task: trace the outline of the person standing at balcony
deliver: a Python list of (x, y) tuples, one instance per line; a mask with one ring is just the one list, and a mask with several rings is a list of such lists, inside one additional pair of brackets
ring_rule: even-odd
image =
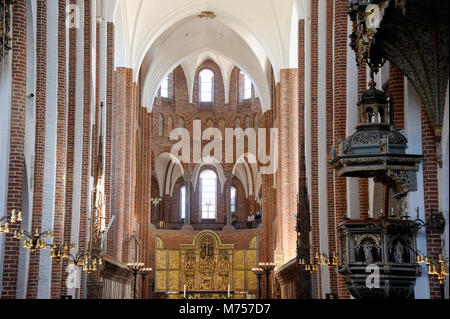
[(255, 218), (253, 214), (253, 212), (250, 212), (248, 216), (248, 222), (247, 224), (249, 229), (253, 228), (253, 225)]
[(262, 217), (259, 211), (256, 213), (255, 219), (256, 225), (257, 227), (261, 222)]

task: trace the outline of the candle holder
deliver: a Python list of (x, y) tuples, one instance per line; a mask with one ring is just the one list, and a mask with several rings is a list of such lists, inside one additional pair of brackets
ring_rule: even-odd
[(60, 263), (63, 259), (70, 259), (70, 255), (71, 257), (70, 251), (75, 249), (75, 244), (70, 244), (66, 242), (63, 244), (58, 246), (58, 245), (54, 243), (50, 248), (50, 258), (52, 258), (56, 263)]
[(260, 262), (259, 265), (260, 268), (263, 269), (264, 273), (266, 276), (266, 299), (270, 299), (269, 292), (269, 280), (271, 272), (274, 270), (275, 266), (275, 264), (274, 263), (266, 262)]
[(422, 253), (417, 256), (417, 264), (426, 264), (428, 267), (428, 275), (434, 275), (438, 276), (439, 281), (441, 290), (441, 299), (445, 299), (445, 279), (449, 274), (449, 267), (448, 269), (449, 257), (444, 259), (441, 253), (437, 259), (425, 256)]
[(136, 291), (137, 275), (142, 268), (144, 268), (144, 263), (128, 263), (127, 266), (129, 270), (133, 273), (134, 278), (133, 299), (136, 299)]
[(10, 228), (10, 224), (15, 224), (23, 221), (23, 216), (22, 211), (18, 211), (15, 209), (12, 209), (10, 218), (8, 223), (8, 216), (7, 214), (1, 218), (0, 219), (0, 234), (4, 233), (7, 234), (11, 232)]
[(153, 271), (152, 268), (143, 268), (139, 270), (139, 273), (142, 279), (142, 294), (141, 299), (145, 299), (145, 280), (148, 275)]
[(15, 231), (14, 238), (19, 239), (26, 238), (23, 243), (22, 247), (27, 248), (34, 252), (40, 249), (46, 250), (50, 245), (43, 240), (50, 238), (54, 239), (54, 233), (50, 230), (44, 232), (40, 232), (37, 228), (33, 234), (23, 229), (19, 231)]
[(264, 269), (260, 268), (252, 268), (252, 271), (256, 276), (258, 280), (258, 299), (261, 299), (262, 297), (262, 292), (261, 281), (264, 274)]

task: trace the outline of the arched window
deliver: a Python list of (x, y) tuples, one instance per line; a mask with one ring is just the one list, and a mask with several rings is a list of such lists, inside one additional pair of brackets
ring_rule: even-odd
[(216, 219), (217, 213), (217, 176), (215, 172), (211, 170), (204, 170), (200, 175), (200, 190), (201, 190), (200, 194), (201, 198), (200, 197), (201, 203), (201, 213), (202, 219)]
[(181, 219), (185, 219), (186, 200), (186, 187), (184, 186), (183, 185), (180, 189), (180, 213)]
[(161, 93), (161, 97), (163, 97), (168, 98), (169, 94), (169, 87), (168, 80), (168, 76), (166, 75), (161, 84), (161, 90), (160, 88)]
[(169, 116), (167, 125), (168, 135), (170, 136), (172, 129), (173, 131), (174, 121), (172, 116)]
[(231, 209), (231, 213), (235, 213), (236, 211), (237, 193), (236, 187), (232, 186), (231, 189), (230, 203)]
[(212, 102), (213, 92), (213, 84), (214, 74), (211, 70), (207, 69), (206, 69), (202, 71), (201, 71), (199, 76), (200, 80), (200, 102)]
[(247, 74), (244, 74), (244, 99), (249, 99), (251, 98), (252, 88), (252, 83), (250, 79)]

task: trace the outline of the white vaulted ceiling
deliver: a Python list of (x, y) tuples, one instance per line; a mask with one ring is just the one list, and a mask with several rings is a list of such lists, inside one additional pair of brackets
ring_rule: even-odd
[[(179, 65), (183, 67), (190, 92), (190, 101), (192, 97), (192, 90), (195, 71), (199, 64), (207, 58), (214, 60), (221, 69), (225, 85), (226, 101), (228, 100), (228, 87), (231, 71), (235, 65), (248, 74), (253, 82), (257, 96), (260, 98), (263, 112), (270, 109), (270, 86), (272, 67), (276, 83), (279, 82), (280, 69), (297, 67), (297, 37), (298, 19), (306, 16), (308, 0), (164, 0), (109, 0), (108, 5), (108, 20), (115, 23), (116, 66), (133, 68), (136, 81), (140, 71), (144, 81), (142, 105), (151, 110), (155, 96), (161, 81), (165, 75)], [(201, 11), (212, 11), (217, 16), (213, 19), (199, 18)]]

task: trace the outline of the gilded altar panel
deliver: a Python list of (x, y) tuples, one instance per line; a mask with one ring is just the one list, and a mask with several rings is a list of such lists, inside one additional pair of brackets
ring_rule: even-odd
[(180, 269), (180, 263), (181, 265), (180, 258), (180, 251), (178, 250), (169, 250), (168, 254), (169, 258), (169, 262), (168, 265), (170, 270), (176, 270)]
[(243, 271), (234, 271), (233, 274), (233, 282), (232, 289), (235, 291), (244, 291), (245, 285), (244, 286), (245, 278), (245, 272)]
[(250, 269), (257, 267), (257, 251), (255, 250), (247, 250), (245, 256), (245, 269)]
[(177, 270), (175, 271), (169, 271), (168, 280), (168, 290), (173, 291), (179, 291), (180, 289), (180, 282), (179, 284), (180, 278), (179, 271)]
[(167, 290), (167, 272), (165, 271), (156, 271), (155, 276), (155, 289), (158, 291), (162, 291)]
[(158, 249), (157, 251), (156, 249), (156, 269), (158, 270), (167, 269), (167, 250), (162, 250)]
[[(197, 298), (209, 298), (209, 291), (220, 291), (226, 294), (228, 287), (235, 292), (253, 292), (257, 290), (257, 278), (250, 270), (258, 265), (257, 242), (257, 237), (252, 238), (249, 243), (249, 249), (234, 250), (234, 244), (222, 244), (219, 236), (211, 231), (204, 231), (197, 234), (192, 243), (181, 244), (179, 249), (164, 249), (162, 240), (157, 237), (157, 246), (155, 260), (156, 290), (170, 292), (183, 291), (185, 287), (187, 291), (203, 291), (204, 293), (198, 294)], [(234, 298), (244, 297), (246, 294), (235, 294)], [(175, 298), (178, 294), (173, 294), (169, 298)]]
[(245, 251), (243, 250), (236, 250), (233, 254), (233, 269), (244, 269), (245, 267)]
[(258, 286), (257, 279), (256, 275), (250, 270), (247, 270), (246, 273), (246, 291), (248, 291), (257, 290)]

